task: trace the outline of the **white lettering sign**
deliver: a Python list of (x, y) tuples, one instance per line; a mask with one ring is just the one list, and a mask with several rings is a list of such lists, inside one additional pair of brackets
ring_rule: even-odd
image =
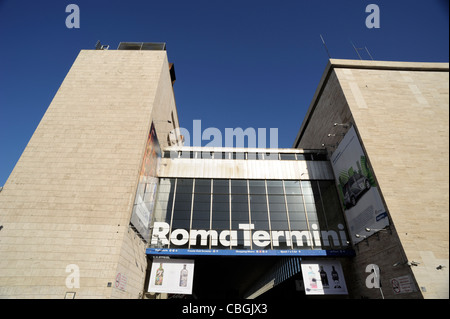
[[(293, 231), (270, 231), (259, 230), (253, 231), (255, 227), (254, 224), (239, 224), (240, 233), (244, 246), (250, 247), (252, 242), (256, 246), (263, 248), (271, 244), (275, 247), (280, 246), (280, 241), (285, 241), (288, 246), (295, 245), (299, 247), (308, 246), (348, 246), (343, 224), (338, 225), (339, 231), (330, 230), (326, 231), (319, 231), (317, 224), (312, 224), (312, 231), (305, 230)], [(151, 244), (155, 245), (159, 244), (166, 245), (172, 244), (176, 246), (184, 245), (188, 243), (192, 246), (209, 246), (208, 239), (214, 247), (219, 245), (227, 247), (238, 245), (238, 230), (224, 230), (219, 233), (215, 230), (201, 230), (191, 229), (190, 232), (184, 229), (174, 229), (169, 235), (170, 229), (170, 224), (163, 222), (154, 222)]]

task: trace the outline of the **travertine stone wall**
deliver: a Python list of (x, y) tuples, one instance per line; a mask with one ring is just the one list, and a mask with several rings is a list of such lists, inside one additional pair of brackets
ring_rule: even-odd
[[(160, 96), (156, 102), (167, 106), (166, 110), (176, 112), (165, 51), (117, 51), (83, 50), (79, 54), (6, 183), (0, 195), (0, 224), (4, 225), (0, 233), (0, 298), (64, 298), (67, 291), (76, 292), (76, 298), (104, 298), (117, 297), (136, 298), (143, 289), (146, 265), (145, 246), (128, 226), (144, 149), (146, 144), (156, 97)], [(79, 269), (79, 288), (73, 286), (77, 282), (66, 282), (67, 276), (76, 275), (73, 269)], [(117, 289), (114, 282), (119, 272), (126, 280), (126, 284)]]
[[(319, 143), (334, 144), (340, 142), (341, 136), (329, 138), (327, 134), (345, 132), (343, 127), (333, 127), (332, 122), (349, 123), (354, 124), (369, 159), (394, 225), (392, 235), (387, 236), (383, 233), (381, 245), (370, 243), (379, 239), (375, 236), (370, 237), (369, 247), (364, 247), (355, 259), (355, 274), (359, 274), (356, 280), (364, 281), (364, 264), (370, 262), (384, 264), (385, 289), (388, 297), (409, 298), (420, 294), (425, 298), (448, 298), (449, 207), (449, 82), (448, 63), (423, 63), (335, 60), (330, 61), (294, 145), (301, 148), (317, 148)], [(419, 262), (418, 266), (406, 267), (405, 273), (411, 272), (417, 283), (418, 293), (393, 295), (389, 279), (398, 274), (398, 270), (392, 270), (393, 259), (403, 255), (404, 260)], [(365, 296), (374, 295), (361, 284), (358, 294)], [(397, 250), (395, 242), (400, 246), (398, 254), (386, 253), (388, 249)], [(436, 269), (439, 265), (446, 266), (442, 269)]]

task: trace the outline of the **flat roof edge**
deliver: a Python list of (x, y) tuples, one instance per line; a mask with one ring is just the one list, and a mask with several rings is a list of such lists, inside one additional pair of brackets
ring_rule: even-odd
[(324, 88), (324, 84), (334, 68), (365, 69), (392, 70), (417, 71), (449, 72), (449, 62), (407, 62), (391, 61), (359, 60), (337, 59), (329, 59), (317, 88), (315, 92), (309, 107), (301, 125), (292, 147), (296, 149), (299, 144), (304, 129), (308, 123), (310, 117), (314, 110), (317, 100)]
[(359, 68), (364, 69), (405, 70), (428, 71), (443, 71), (441, 72), (449, 71), (449, 62), (414, 62), (392, 61), (361, 60), (334, 59), (330, 59), (329, 62), (332, 68)]

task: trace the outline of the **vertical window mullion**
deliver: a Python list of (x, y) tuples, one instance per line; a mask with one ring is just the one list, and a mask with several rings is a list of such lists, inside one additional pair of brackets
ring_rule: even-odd
[(194, 197), (195, 183), (196, 179), (194, 177), (192, 185), (191, 198), (191, 202), (190, 217), (189, 234), (188, 244), (188, 248), (190, 248), (191, 242), (190, 238), (190, 234), (192, 229), (193, 209), (194, 205)]
[(311, 229), (309, 221), (308, 216), (305, 199), (304, 197), (304, 193), (302, 185), (302, 184), (300, 181), (301, 194), (303, 202), (304, 210), (307, 226), (308, 231), (311, 235), (310, 239), (311, 241), (311, 247), (313, 250), (315, 246), (314, 242), (314, 239), (312, 235)]
[(231, 235), (232, 227), (232, 214), (231, 191), (231, 179), (228, 179), (228, 191), (229, 209), (229, 222), (230, 240), (230, 248), (231, 250), (233, 246), (232, 245)]
[[(210, 216), (209, 225), (210, 233), (211, 234), (212, 230), (212, 216), (213, 198), (213, 185), (214, 179), (211, 179), (210, 196)], [(211, 238), (212, 236), (210, 235), (209, 238), (209, 247), (211, 250), (212, 246), (212, 242)]]
[[(247, 188), (247, 198), (248, 210), (249, 226), (251, 223), (251, 216), (250, 199), (249, 181), (247, 178), (246, 182)], [(253, 249), (252, 231), (250, 230), (249, 229), (250, 241), (250, 249)]]
[(271, 223), (270, 214), (270, 209), (268, 196), (267, 181), (268, 180), (264, 180), (265, 187), (266, 203), (267, 207), (268, 221), (269, 228), (270, 240), (270, 244), (271, 250), (273, 250), (272, 233)]
[(168, 248), (170, 248), (170, 247), (171, 239), (170, 241), (172, 231), (173, 217), (175, 202), (176, 198), (177, 184), (178, 179), (176, 177), (175, 179), (174, 192), (172, 201), (171, 214), (170, 224), (169, 239), (169, 243)]
[[(285, 205), (286, 209), (287, 220), (288, 224), (288, 229), (290, 235), (291, 232), (291, 227), (289, 215), (289, 209), (287, 201), (286, 194), (285, 183), (283, 179), (282, 181), (283, 189)], [(292, 250), (293, 248), (292, 239), (291, 241), (291, 245), (290, 246)]]

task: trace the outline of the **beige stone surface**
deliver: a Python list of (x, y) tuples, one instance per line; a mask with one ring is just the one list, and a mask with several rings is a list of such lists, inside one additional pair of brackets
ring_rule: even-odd
[[(393, 235), (383, 240), (384, 245), (374, 245), (377, 239), (371, 238), (369, 247), (356, 256), (354, 266), (360, 269), (356, 281), (361, 281), (363, 277), (361, 270), (369, 260), (374, 263), (392, 262), (398, 255), (409, 261), (421, 262), (418, 266), (405, 269), (405, 273), (412, 272), (423, 298), (448, 298), (449, 202), (449, 63), (425, 63), (337, 60), (330, 60), (298, 135), (294, 146), (301, 148), (319, 147), (321, 143), (336, 145), (343, 136), (328, 137), (328, 133), (346, 133), (342, 126), (333, 127), (333, 123), (351, 123), (355, 126), (363, 146), (368, 156), (393, 224)], [(400, 254), (390, 254), (382, 258), (384, 250), (393, 245), (401, 247)], [(406, 294), (391, 297), (407, 298), (415, 296)], [(335, 147), (328, 147), (331, 155)], [(393, 266), (385, 266), (389, 273)], [(440, 265), (446, 266), (440, 270), (435, 269)]]
[[(146, 265), (145, 249), (142, 242), (129, 227), (129, 223), (143, 154), (153, 116), (166, 122), (171, 112), (176, 113), (166, 51), (117, 51), (83, 50), (79, 54), (51, 103), (0, 194), (0, 220), (3, 227), (0, 234), (0, 298), (63, 298), (68, 291), (76, 291), (76, 298), (137, 298), (143, 289)], [(71, 288), (66, 285), (66, 280), (72, 273), (66, 271), (66, 267), (73, 264), (79, 268), (79, 288)], [(115, 288), (114, 283), (118, 273), (124, 274), (127, 279), (125, 288), (121, 290)], [(166, 137), (169, 128), (158, 123), (154, 124), (160, 129), (161, 138)]]

